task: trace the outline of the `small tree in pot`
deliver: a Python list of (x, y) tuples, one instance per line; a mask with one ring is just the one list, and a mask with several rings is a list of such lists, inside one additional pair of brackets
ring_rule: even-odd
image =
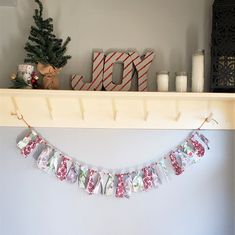
[(25, 50), (27, 51), (27, 56), (25, 60), (26, 63), (33, 63), (37, 65), (37, 69), (43, 76), (43, 87), (46, 89), (59, 89), (59, 83), (57, 75), (66, 64), (71, 57), (70, 55), (66, 55), (67, 47), (68, 43), (72, 40), (69, 36), (63, 43), (63, 40), (56, 37), (53, 33), (53, 19), (49, 18), (44, 20), (43, 17), (43, 3), (39, 0), (34, 0), (38, 5), (39, 9), (35, 9), (35, 14), (33, 17), (35, 24), (36, 25), (31, 27), (31, 31), (25, 46)]

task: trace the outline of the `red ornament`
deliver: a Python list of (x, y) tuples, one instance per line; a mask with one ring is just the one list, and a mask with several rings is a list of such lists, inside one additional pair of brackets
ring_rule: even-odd
[(36, 73), (37, 72), (33, 72), (31, 76), (31, 84), (34, 89), (35, 89), (39, 88), (38, 79), (39, 79)]
[(32, 74), (32, 78), (33, 78), (38, 75), (36, 73), (35, 70)]

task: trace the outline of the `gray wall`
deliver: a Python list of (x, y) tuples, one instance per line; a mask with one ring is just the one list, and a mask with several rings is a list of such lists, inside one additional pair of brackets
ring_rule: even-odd
[[(1, 193), (0, 208), (0, 235), (37, 235), (66, 234), (73, 235), (77, 234), (86, 235), (117, 234), (182, 235), (196, 235), (200, 234), (215, 235), (233, 235), (233, 185), (234, 153), (232, 149), (234, 133), (226, 132), (211, 131), (205, 133), (211, 141), (211, 149), (207, 155), (199, 164), (192, 167), (180, 177), (174, 177), (172, 181), (158, 189), (145, 193), (136, 194), (129, 200), (121, 200), (99, 196), (89, 196), (82, 191), (78, 190), (77, 185), (62, 183), (38, 170), (35, 167), (33, 159), (24, 159), (19, 153), (15, 146), (17, 136), (21, 133), (22, 129), (18, 128), (0, 128), (0, 145), (1, 153), (0, 176)], [(187, 136), (188, 131), (180, 131), (102, 130), (41, 129), (41, 133), (55, 145), (73, 157), (100, 166), (115, 168), (136, 165), (151, 159), (160, 157), (174, 147)]]
[[(64, 38), (69, 35), (73, 38), (69, 48), (69, 52), (73, 57), (69, 64), (65, 67), (62, 76), (62, 88), (69, 88), (69, 76), (74, 73), (86, 75), (89, 80), (91, 69), (91, 58), (93, 49), (98, 48), (106, 50), (112, 48), (135, 48), (141, 52), (147, 48), (154, 48), (157, 54), (156, 58), (149, 74), (149, 81), (151, 89), (155, 90), (156, 71), (161, 70), (168, 70), (172, 72), (172, 75), (177, 71), (185, 70), (191, 73), (191, 56), (194, 50), (201, 48), (205, 48), (207, 53), (207, 68), (209, 63), (209, 52), (211, 12), (211, 4), (212, 0), (142, 0), (98, 0), (46, 0), (45, 7), (49, 15), (55, 19), (55, 28), (58, 35)], [(0, 29), (1, 33), (0, 44), (0, 64), (3, 65), (0, 70), (0, 87), (8, 87), (10, 84), (8, 75), (17, 70), (17, 64), (22, 63), (25, 56), (23, 48), (27, 38), (32, 21), (32, 17), (34, 10), (34, 1), (30, 0), (18, 0), (18, 8), (0, 8)]]
[[(170, 183), (155, 191), (134, 195), (131, 200), (119, 200), (98, 196), (90, 197), (77, 189), (76, 185), (68, 185), (60, 182), (36, 169), (32, 159), (23, 159), (15, 147), (16, 138), (22, 132), (21, 128), (0, 128), (0, 148), (1, 152), (0, 177), (0, 235), (40, 235), (63, 234), (76, 235), (127, 234), (196, 235), (200, 234), (215, 235), (233, 235), (234, 214), (232, 205), (235, 194), (234, 173), (234, 157), (235, 151), (232, 147), (235, 139), (234, 132), (208, 132), (207, 134), (211, 140), (211, 150), (203, 161), (189, 170), (181, 177), (175, 177)], [(167, 69), (173, 72), (181, 70), (191, 71), (191, 53), (198, 48), (206, 48), (208, 55), (209, 51), (211, 0), (130, 0), (126, 1), (102, 0), (98, 1), (92, 0), (48, 0), (44, 2), (48, 13), (56, 19), (55, 27), (58, 34), (63, 37), (70, 35), (73, 40), (69, 48), (73, 58), (63, 72), (63, 88), (69, 88), (69, 75), (74, 72), (90, 76), (92, 48), (135, 48), (142, 52), (145, 48), (155, 48), (157, 55), (149, 77), (151, 89), (155, 90), (155, 74), (157, 70)], [(114, 168), (136, 165), (156, 157), (160, 157), (181, 141), (189, 133), (185, 131), (95, 130), (61, 129), (40, 129), (41, 133), (54, 144), (70, 155), (92, 164)], [(18, 0), (18, 8), (0, 8), (0, 65), (0, 87), (8, 87), (10, 83), (7, 77), (16, 69), (16, 65), (22, 62), (24, 57), (23, 47), (29, 32), (34, 5), (32, 0)], [(209, 62), (209, 57), (207, 57), (207, 69)]]

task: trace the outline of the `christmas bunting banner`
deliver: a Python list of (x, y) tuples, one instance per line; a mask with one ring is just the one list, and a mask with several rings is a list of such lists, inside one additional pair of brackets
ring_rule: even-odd
[(209, 148), (209, 142), (207, 138), (198, 131), (194, 131), (177, 147), (161, 158), (141, 167), (120, 170), (102, 169), (98, 167), (88, 165), (70, 157), (52, 145), (39, 134), (35, 130), (31, 129), (29, 133), (21, 140), (19, 141), (17, 145), (20, 150), (22, 155), (26, 158), (32, 156), (36, 158), (37, 167), (41, 170), (51, 175), (54, 175), (58, 180), (67, 182), (73, 184), (77, 183), (78, 187), (84, 190), (90, 195), (95, 194), (100, 194), (108, 196), (114, 196), (117, 198), (130, 198), (131, 194), (137, 192), (148, 191), (154, 188), (157, 188), (165, 182), (169, 180), (172, 175), (181, 175), (190, 166), (201, 160)]

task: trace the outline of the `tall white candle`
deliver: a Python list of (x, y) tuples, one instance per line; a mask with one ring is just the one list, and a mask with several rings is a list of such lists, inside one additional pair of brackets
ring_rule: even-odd
[(157, 81), (158, 91), (161, 92), (167, 92), (169, 89), (169, 72), (165, 71), (160, 71), (162, 72), (157, 73)]
[(187, 73), (185, 72), (179, 72), (181, 73), (176, 73), (176, 91), (179, 92), (186, 92), (187, 90)]
[(203, 92), (204, 90), (205, 71), (205, 55), (204, 50), (198, 50), (197, 52), (193, 54), (192, 63), (192, 91), (195, 92)]

